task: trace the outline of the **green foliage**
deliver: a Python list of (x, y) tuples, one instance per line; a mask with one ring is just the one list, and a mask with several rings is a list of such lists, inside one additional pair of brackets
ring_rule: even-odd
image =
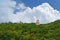
[(33, 23), (27, 24), (25, 23), (26, 24), (21, 23), (23, 24), (17, 23), (1, 23), (0, 26), (0, 40), (60, 40), (60, 21), (59, 20), (48, 24), (44, 24), (36, 25)]

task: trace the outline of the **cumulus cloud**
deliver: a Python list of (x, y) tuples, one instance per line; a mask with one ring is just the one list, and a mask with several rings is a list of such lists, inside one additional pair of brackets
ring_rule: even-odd
[(9, 19), (11, 14), (13, 14), (13, 10), (11, 8), (12, 6), (13, 8), (16, 3), (9, 0), (0, 0), (0, 23), (3, 22), (9, 22), (11, 20)]
[[(16, 22), (16, 23), (19, 23), (21, 20), (23, 23), (31, 23), (31, 22), (35, 22), (37, 19), (40, 20), (40, 22), (41, 24), (49, 23), (54, 21), (60, 19), (60, 12), (58, 10), (56, 10), (47, 3), (42, 3), (41, 5), (38, 5), (39, 6), (33, 7), (32, 9), (30, 7), (26, 7), (24, 4), (24, 3), (20, 3), (18, 6), (15, 7), (16, 4), (14, 1), (13, 2), (11, 0), (2, 0), (0, 1), (0, 22), (9, 22), (10, 21), (10, 22), (13, 22), (13, 23)], [(13, 10), (13, 8), (19, 9), (19, 12), (16, 12), (16, 14), (13, 13), (14, 10)], [(14, 7), (12, 8), (12, 7)]]

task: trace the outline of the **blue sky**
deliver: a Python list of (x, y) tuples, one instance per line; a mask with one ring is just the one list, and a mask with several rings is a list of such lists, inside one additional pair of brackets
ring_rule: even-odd
[(23, 3), (27, 6), (32, 8), (41, 4), (45, 2), (47, 2), (55, 9), (59, 10), (60, 12), (60, 0), (15, 0), (17, 4), (15, 5), (17, 5), (22, 2)]

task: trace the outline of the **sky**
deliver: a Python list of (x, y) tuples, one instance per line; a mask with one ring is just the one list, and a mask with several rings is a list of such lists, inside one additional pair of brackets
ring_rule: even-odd
[[(21, 3), (24, 3), (25, 4), (25, 6), (32, 8), (42, 4), (42, 3), (46, 2), (49, 3), (55, 9), (60, 11), (60, 0), (12, 0), (16, 2), (16, 6)], [(13, 12), (16, 14), (16, 12), (20, 11), (18, 9)], [(18, 11), (17, 10), (18, 10)]]
[(42, 24), (44, 24), (56, 21), (56, 20), (60, 20), (60, 7), (59, 3), (60, 5), (59, 0), (53, 0), (55, 1), (51, 0), (0, 0), (0, 23), (5, 22), (3, 23), (9, 22), (16, 23), (20, 23), (20, 21), (24, 23), (30, 23), (34, 22), (35, 24), (36, 20), (40, 20), (38, 21)]
[(60, 11), (60, 0), (15, 0), (17, 4), (16, 5), (20, 4), (18, 3), (23, 3), (27, 6), (32, 8), (41, 4), (45, 2), (47, 2), (54, 8)]

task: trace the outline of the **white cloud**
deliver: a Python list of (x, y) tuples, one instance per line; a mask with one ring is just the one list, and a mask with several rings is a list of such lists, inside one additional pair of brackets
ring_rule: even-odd
[(23, 3), (20, 4), (15, 8), (20, 9), (20, 12), (18, 12), (15, 14), (13, 14), (13, 10), (14, 11), (11, 7), (15, 7), (15, 5), (16, 3), (9, 0), (1, 0), (0, 3), (0, 22), (9, 22), (10, 21), (14, 23), (15, 22), (19, 23), (21, 21), (25, 23), (29, 23), (34, 22), (38, 19), (39, 19), (41, 24), (53, 22), (54, 21), (60, 19), (60, 12), (51, 7), (48, 3), (41, 3), (43, 4), (36, 6), (38, 7), (34, 7), (31, 9), (30, 7), (26, 7)]
[(14, 7), (16, 3), (9, 0), (0, 0), (0, 22), (9, 22), (11, 20), (9, 19), (11, 14), (13, 14), (13, 11), (11, 7)]
[[(30, 22), (35, 22), (38, 19), (40, 20), (40, 23), (44, 24), (44, 23), (49, 23), (54, 21), (60, 19), (60, 14), (59, 11), (56, 10), (53, 8), (48, 3), (44, 3), (36, 7), (34, 7), (32, 9), (30, 7), (26, 7), (26, 9), (23, 11), (22, 12), (17, 12), (16, 16), (18, 14), (18, 15), (21, 15), (21, 16), (18, 16), (18, 17), (21, 17), (19, 20), (21, 20), (21, 21), (26, 22), (28, 21), (29, 24)], [(22, 15), (24, 15), (22, 16)], [(25, 19), (23, 20), (23, 19)]]

